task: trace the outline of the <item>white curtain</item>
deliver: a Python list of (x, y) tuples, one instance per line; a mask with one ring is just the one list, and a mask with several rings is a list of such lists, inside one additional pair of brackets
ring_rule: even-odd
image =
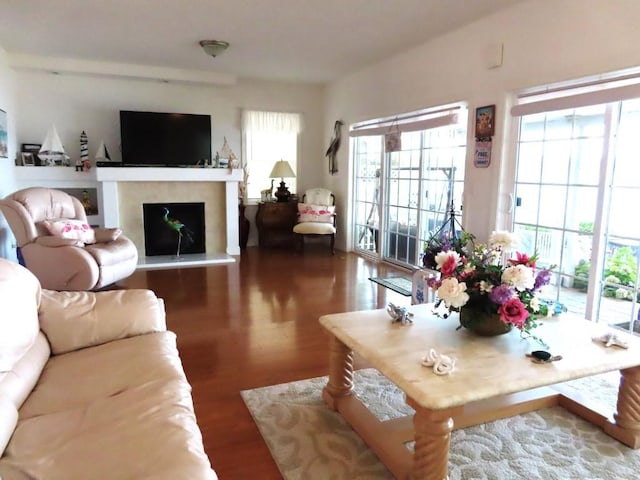
[(301, 114), (274, 112), (244, 110), (242, 116), (242, 127), (243, 131), (282, 133), (300, 133), (302, 127)]

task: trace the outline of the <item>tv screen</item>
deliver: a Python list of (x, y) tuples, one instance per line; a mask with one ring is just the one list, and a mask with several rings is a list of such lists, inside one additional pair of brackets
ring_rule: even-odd
[(120, 111), (122, 162), (123, 166), (191, 166), (211, 160), (211, 115), (130, 111)]

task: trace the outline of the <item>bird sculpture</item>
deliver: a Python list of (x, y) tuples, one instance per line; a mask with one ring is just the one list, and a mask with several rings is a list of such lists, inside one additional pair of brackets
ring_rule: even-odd
[(178, 236), (177, 248), (176, 257), (179, 257), (180, 253), (181, 244), (183, 235), (188, 243), (193, 243), (192, 232), (186, 227), (184, 223), (177, 219), (169, 217), (170, 210), (166, 206), (163, 210), (163, 222), (173, 231), (177, 232)]
[(333, 175), (338, 172), (337, 158), (337, 153), (339, 149), (341, 142), (341, 128), (344, 122), (337, 120), (334, 125), (334, 135), (327, 150), (325, 154), (329, 159), (329, 173)]

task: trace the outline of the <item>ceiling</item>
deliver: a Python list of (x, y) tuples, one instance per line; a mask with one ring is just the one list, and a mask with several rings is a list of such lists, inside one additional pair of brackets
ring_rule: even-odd
[[(188, 0), (21, 0), (0, 2), (0, 45), (10, 54), (23, 54), (70, 59), (89, 60), (213, 72), (243, 77), (284, 81), (324, 83), (475, 21), (482, 17), (511, 6), (524, 0)], [(203, 39), (226, 40), (232, 45), (225, 53), (215, 58), (206, 55), (197, 43)]]

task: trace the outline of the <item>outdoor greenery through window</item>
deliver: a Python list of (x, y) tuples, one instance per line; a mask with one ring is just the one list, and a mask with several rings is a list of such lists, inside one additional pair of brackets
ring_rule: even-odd
[[(301, 129), (301, 115), (294, 113), (251, 111), (243, 111), (242, 120), (242, 127), (244, 147), (244, 163), (248, 171), (248, 179), (246, 192), (247, 198), (256, 201), (261, 199), (261, 191), (271, 189), (274, 193), (281, 179), (271, 179), (270, 174), (276, 162), (280, 160), (287, 160), (295, 174), (297, 168), (298, 146), (298, 139)], [(286, 178), (285, 182), (290, 193), (296, 193), (296, 178)]]
[[(524, 242), (523, 250), (538, 252), (541, 266), (557, 265), (552, 281), (554, 298), (566, 309), (581, 316), (632, 330), (638, 319), (640, 264), (640, 223), (636, 221), (633, 211), (640, 202), (640, 176), (638, 172), (638, 154), (640, 147), (640, 98), (623, 98), (602, 103), (602, 94), (593, 93), (592, 106), (588, 104), (591, 97), (568, 91), (562, 99), (534, 101), (513, 109), (520, 119), (515, 189), (514, 229)], [(573, 103), (575, 107), (563, 108)], [(621, 93), (628, 96), (628, 90)]]

